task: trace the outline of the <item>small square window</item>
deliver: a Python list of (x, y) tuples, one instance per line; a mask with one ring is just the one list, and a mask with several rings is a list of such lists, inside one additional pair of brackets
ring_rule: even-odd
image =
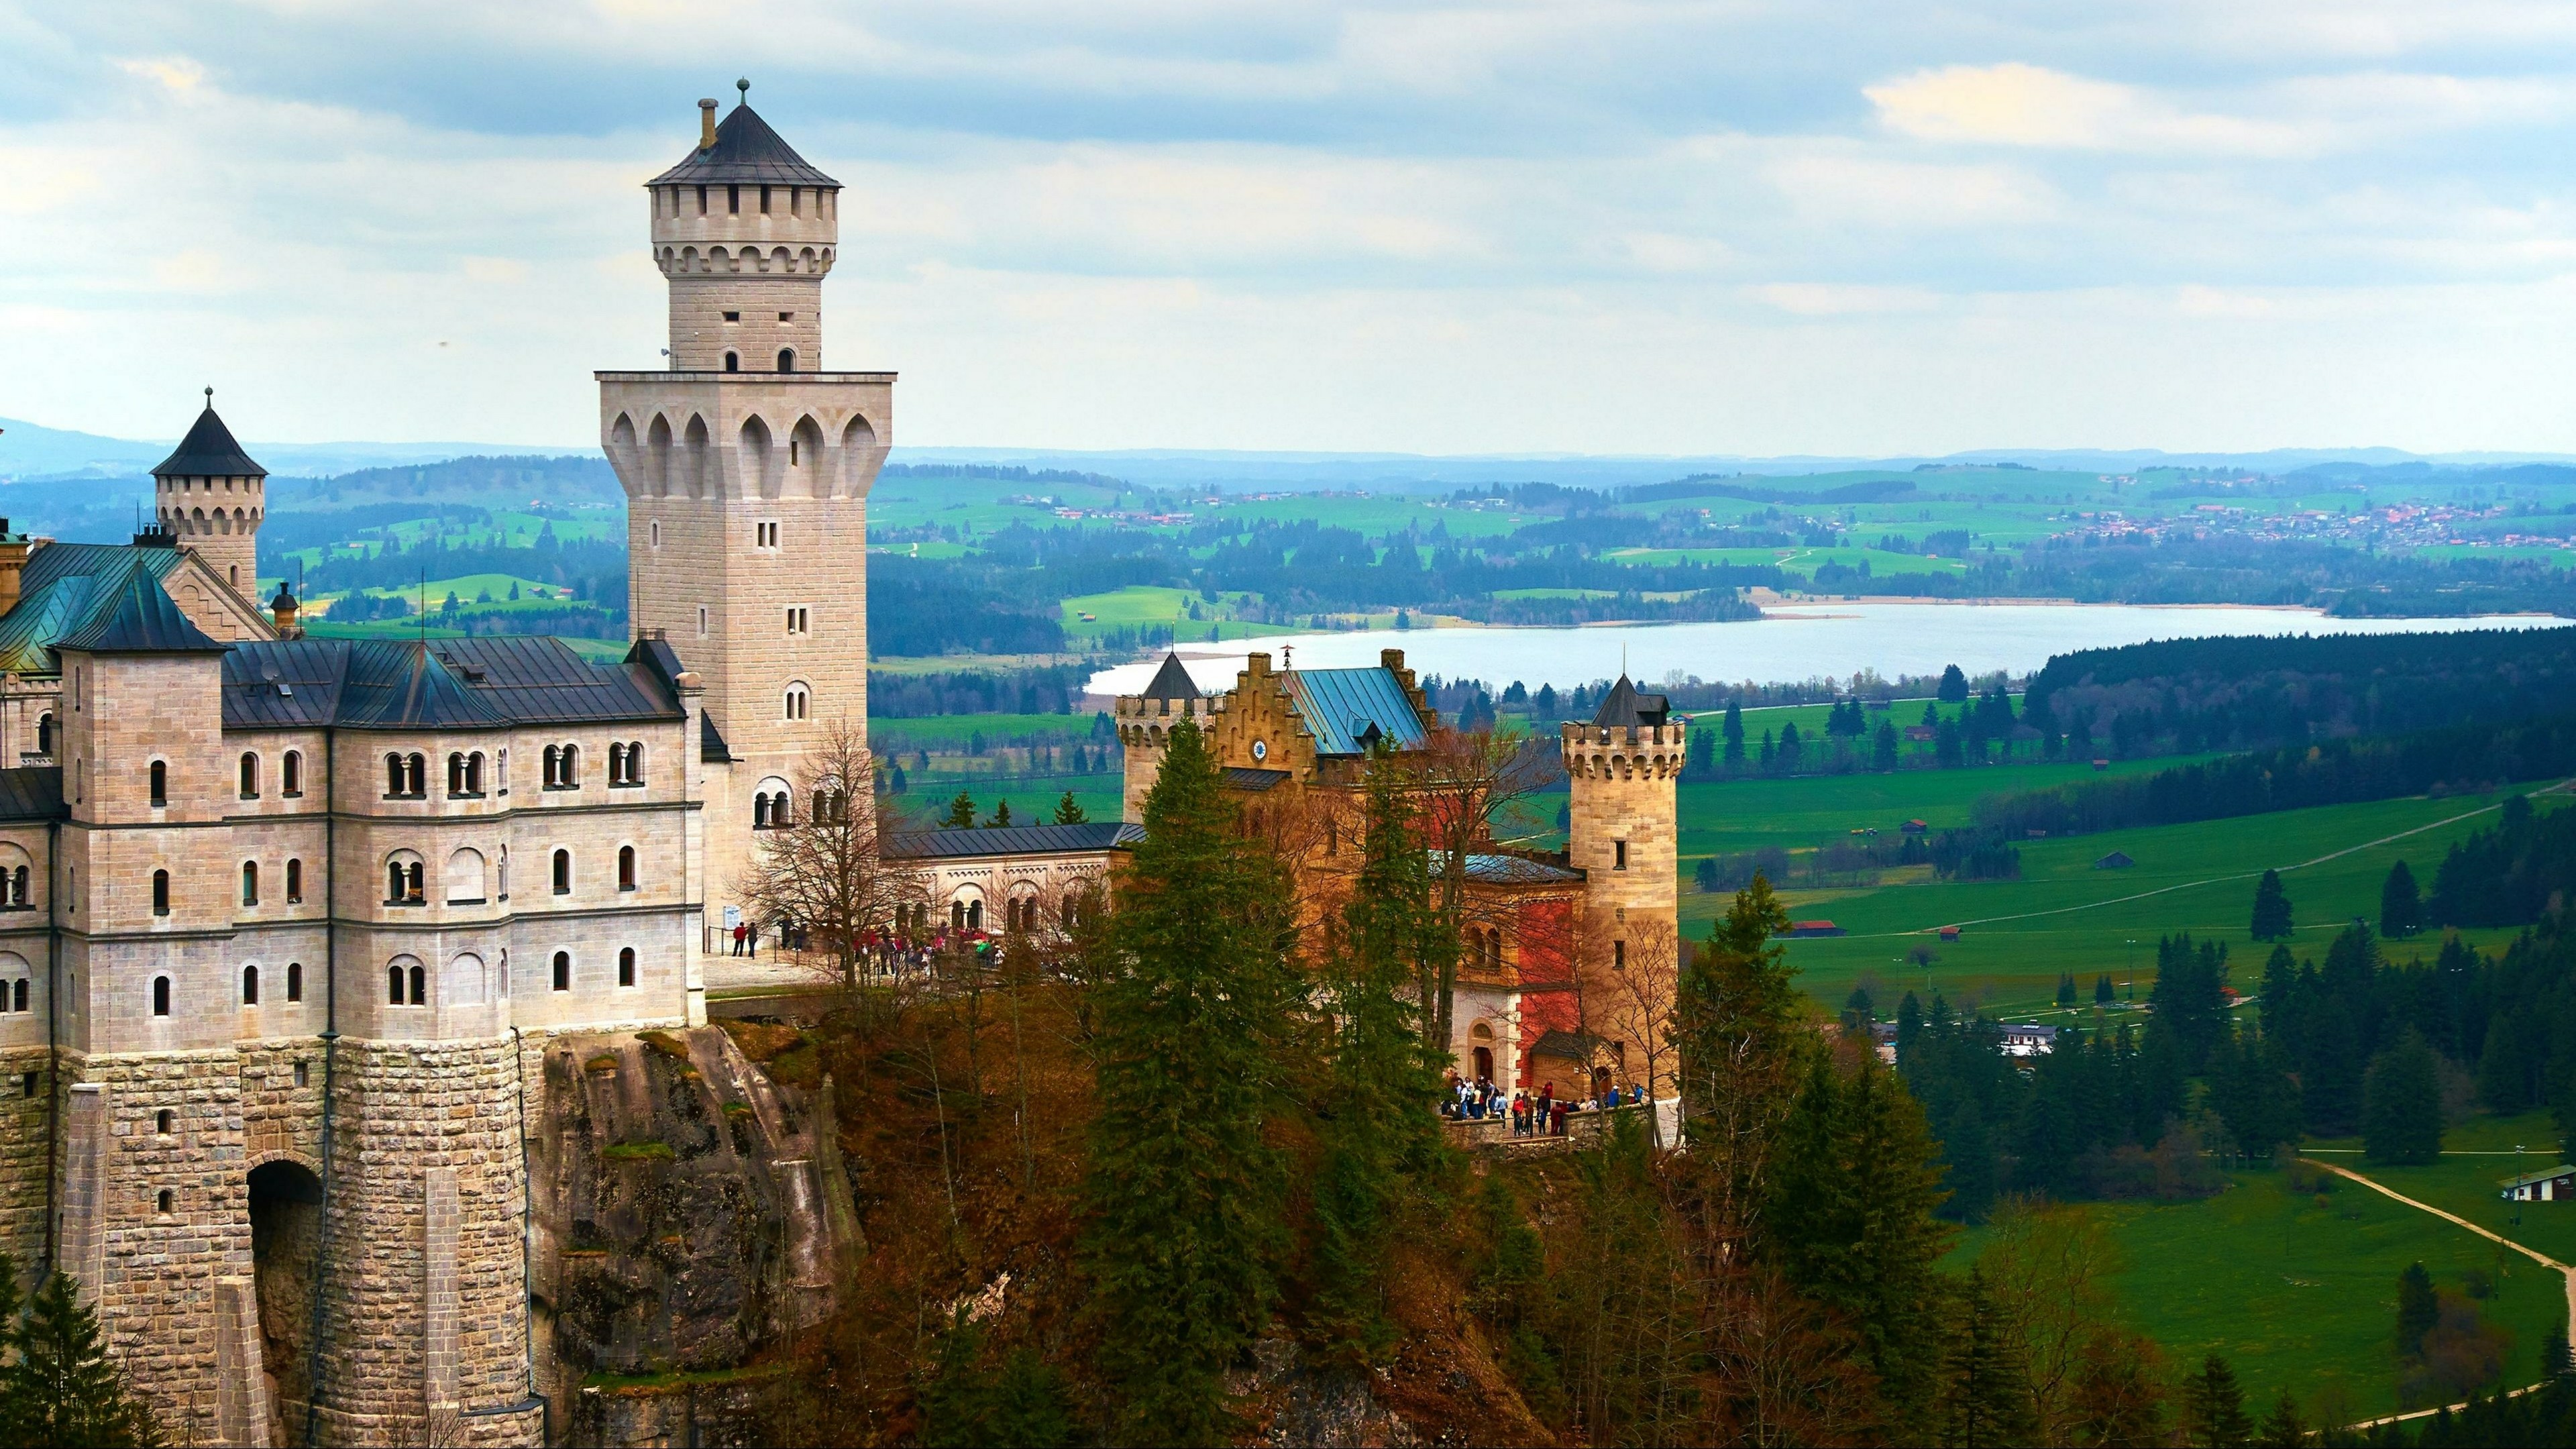
[(722, 313), (723, 321), (729, 323), (739, 323), (741, 315), (739, 311), (726, 311)]
[(783, 311), (778, 314), (778, 321), (782, 323), (787, 323), (792, 321), (794, 314), (791, 312)]

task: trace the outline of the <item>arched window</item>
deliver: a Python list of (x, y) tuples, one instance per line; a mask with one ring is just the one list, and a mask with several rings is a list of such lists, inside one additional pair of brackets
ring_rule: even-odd
[(728, 373), (735, 373), (740, 371), (740, 362), (738, 353), (728, 350), (724, 355), (724, 365), (723, 370)]
[(622, 987), (633, 987), (636, 983), (636, 953), (633, 948), (622, 948), (619, 954), (618, 969), (618, 985)]
[(550, 745), (545, 748), (542, 760), (542, 785), (546, 788), (555, 788), (559, 777), (560, 763), (560, 747)]
[(157, 1213), (165, 1216), (174, 1213), (175, 1199), (173, 1191), (169, 1189), (160, 1189), (156, 1195), (155, 1204)]
[(290, 858), (285, 865), (285, 880), (286, 900), (288, 904), (301, 904), (303, 897), (303, 868), (300, 858)]
[(753, 828), (757, 830), (769, 828), (770, 797), (766, 792), (756, 794), (754, 800), (754, 813)]
[(259, 756), (252, 752), (245, 752), (240, 756), (238, 794), (241, 799), (258, 799), (260, 792)]
[(288, 797), (295, 797), (301, 795), (301, 756), (299, 751), (289, 750), (283, 756), (281, 762), (281, 795)]
[(415, 852), (406, 850), (396, 852), (387, 859), (387, 905), (420, 905), (425, 899), (425, 865)]
[(302, 1001), (302, 970), (300, 962), (289, 962), (286, 971), (286, 999), (291, 1003)]
[(962, 932), (966, 926), (966, 907), (962, 899), (951, 903), (951, 920), (950, 929), (954, 932)]
[(167, 799), (168, 768), (165, 762), (156, 760), (150, 763), (148, 775), (149, 802), (152, 807), (166, 807)]
[(55, 716), (48, 711), (40, 716), (37, 727), (37, 752), (41, 755), (50, 757), (54, 752)]
[(780, 349), (777, 358), (777, 371), (781, 373), (792, 373), (796, 370), (795, 365), (795, 354), (792, 348)]
[(552, 990), (565, 993), (571, 989), (572, 975), (572, 963), (568, 952), (558, 951), (552, 957)]
[(156, 870), (152, 877), (152, 906), (154, 915), (165, 917), (170, 914), (170, 876), (168, 870)]
[(983, 902), (979, 899), (968, 902), (966, 916), (966, 928), (971, 931), (983, 930), (984, 920)]
[(468, 753), (465, 763), (465, 793), (472, 796), (479, 796), (485, 793), (484, 777), (485, 757), (480, 751)]
[(451, 752), (447, 762), (448, 782), (447, 789), (450, 797), (458, 797), (467, 794), (465, 758), (462, 752)]
[(637, 890), (636, 850), (631, 846), (620, 846), (617, 860), (617, 881), (619, 890), (629, 892)]
[(399, 797), (404, 793), (405, 781), (405, 771), (402, 757), (396, 753), (389, 753), (385, 759), (387, 771), (386, 797), (391, 798)]
[(632, 785), (641, 785), (645, 782), (644, 771), (644, 745), (639, 741), (627, 744), (627, 784)]
[(256, 861), (244, 861), (241, 867), (241, 904), (247, 907), (259, 905), (259, 869)]
[(175, 1110), (161, 1109), (155, 1113), (155, 1130), (158, 1135), (168, 1136), (175, 1134), (176, 1120)]
[(425, 758), (422, 754), (414, 753), (406, 757), (407, 794), (414, 798), (426, 798)]
[(397, 964), (388, 967), (388, 1001), (390, 1005), (400, 1006), (405, 1004), (405, 981), (402, 967)]
[(425, 983), (425, 967), (416, 962), (409, 967), (407, 972), (411, 1005), (422, 1006), (426, 1004)]
[(257, 966), (244, 966), (242, 974), (242, 1004), (246, 1006), (255, 1006), (259, 1004), (259, 972)]
[(800, 721), (808, 718), (810, 714), (810, 691), (803, 682), (789, 684), (785, 691), (783, 701), (783, 718), (790, 721)]
[(167, 975), (153, 978), (151, 990), (151, 1015), (158, 1017), (168, 1017), (171, 1013), (171, 980)]
[(30, 907), (30, 866), (20, 865), (6, 871), (6, 904), (8, 908), (22, 909)]
[(551, 854), (551, 876), (553, 893), (557, 895), (569, 895), (572, 890), (572, 858), (569, 850), (557, 849)]
[(609, 782), (612, 786), (624, 784), (625, 775), (625, 746), (621, 743), (612, 743), (609, 748), (608, 763)]

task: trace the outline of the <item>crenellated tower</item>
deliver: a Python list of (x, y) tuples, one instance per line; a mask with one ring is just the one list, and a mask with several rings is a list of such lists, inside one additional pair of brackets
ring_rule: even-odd
[(700, 135), (689, 155), (647, 184), (652, 254), (668, 285), (669, 345), (666, 371), (600, 373), (602, 442), (629, 499), (630, 615), (637, 638), (661, 637), (703, 682), (707, 914), (714, 925), (751, 855), (754, 828), (773, 819), (783, 797), (793, 819), (806, 808), (796, 796), (804, 748), (836, 719), (864, 730), (866, 673), (865, 500), (890, 446), (893, 373), (822, 371), (821, 285), (836, 257), (839, 183), (802, 159), (747, 103), (747, 82), (744, 99), (718, 124), (714, 100), (700, 101)]
[(212, 389), (208, 387), (206, 407), (172, 455), (154, 469), (157, 520), (186, 547), (195, 550), (224, 582), (248, 598), (256, 595), (256, 535), (264, 514), (264, 469), (247, 455), (211, 406)]
[(1666, 696), (1639, 693), (1624, 674), (1604, 697), (1593, 722), (1561, 725), (1561, 753), (1570, 784), (1568, 862), (1586, 874), (1585, 956), (1594, 963), (1620, 966), (1655, 934), (1660, 934), (1659, 954), (1671, 952), (1677, 923), (1677, 784), (1685, 759), (1685, 724), (1671, 717)]

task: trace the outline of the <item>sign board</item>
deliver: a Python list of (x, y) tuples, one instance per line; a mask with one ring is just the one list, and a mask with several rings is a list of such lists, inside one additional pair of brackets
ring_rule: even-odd
[(743, 923), (741, 906), (727, 905), (722, 908), (722, 926), (728, 935), (735, 928)]

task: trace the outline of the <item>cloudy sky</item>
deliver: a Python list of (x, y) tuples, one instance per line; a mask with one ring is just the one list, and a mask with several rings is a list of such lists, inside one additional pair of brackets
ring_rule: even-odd
[(1932, 452), (1994, 446), (2576, 450), (2576, 5), (2475, 0), (2240, 0), (1421, 4), (1032, 0), (763, 1), (335, 0), (0, 0), (0, 415), (130, 437), (175, 435), (207, 383), (246, 437), (583, 444), (596, 436), (591, 369), (659, 365), (661, 303), (640, 183), (694, 143), (696, 101), (749, 76), (753, 104), (810, 160), (843, 180), (843, 249), (827, 288), (826, 366), (899, 369), (897, 441), (919, 445), (1632, 453)]

